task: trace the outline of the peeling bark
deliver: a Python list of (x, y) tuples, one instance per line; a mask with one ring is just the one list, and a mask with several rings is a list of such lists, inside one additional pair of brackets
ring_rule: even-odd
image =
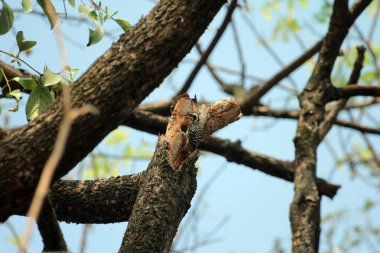
[(196, 112), (199, 116), (199, 124), (205, 129), (201, 132), (203, 138), (207, 137), (213, 132), (239, 119), (241, 115), (239, 106), (234, 101), (227, 99), (218, 101), (210, 105), (197, 105), (196, 99), (190, 99), (186, 93), (175, 98), (172, 107), (172, 116), (167, 127), (166, 134), (160, 137), (155, 152), (141, 182), (134, 206), (130, 217), (128, 226), (119, 253), (158, 252), (169, 252), (180, 222), (189, 208), (196, 189), (196, 172), (195, 163), (200, 153), (195, 145), (187, 149), (186, 144), (191, 135), (186, 131), (191, 123), (187, 114)]
[(167, 150), (167, 142), (160, 137), (152, 160), (147, 170), (135, 202), (126, 233), (119, 251), (124, 253), (129, 252), (133, 253), (144, 252), (168, 252), (170, 248), (180, 222), (189, 208), (191, 200), (196, 191), (196, 169), (194, 164), (198, 157), (198, 150), (187, 157), (179, 168), (174, 168), (169, 161), (169, 156)]

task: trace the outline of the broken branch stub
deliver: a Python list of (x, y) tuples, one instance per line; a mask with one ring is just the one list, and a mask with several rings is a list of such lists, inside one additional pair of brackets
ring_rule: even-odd
[(163, 137), (168, 143), (169, 158), (172, 164), (177, 169), (181, 164), (194, 150), (185, 150), (184, 148), (188, 140), (186, 132), (192, 120), (188, 116), (188, 114), (194, 112), (199, 115), (199, 122), (203, 129), (203, 138), (206, 138), (216, 131), (241, 118), (240, 106), (232, 99), (223, 99), (211, 104), (204, 104), (198, 105), (195, 99), (191, 99), (187, 93), (176, 97), (172, 105), (172, 115), (167, 127), (165, 135)]

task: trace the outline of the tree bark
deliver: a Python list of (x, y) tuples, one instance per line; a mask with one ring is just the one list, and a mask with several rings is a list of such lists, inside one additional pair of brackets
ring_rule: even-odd
[(323, 42), (319, 57), (311, 76), (306, 86), (300, 95), (299, 102), (301, 107), (296, 134), (294, 141), (296, 149), (294, 189), (294, 195), (290, 210), (290, 217), (292, 232), (292, 253), (313, 253), (318, 252), (320, 228), (320, 196), (317, 187), (316, 167), (317, 163), (317, 149), (319, 142), (319, 126), (324, 118), (325, 112), (326, 97), (331, 84), (330, 76), (335, 60), (338, 55), (340, 47), (349, 29), (349, 13), (347, 0), (334, 0), (333, 11), (330, 22), (328, 32)]
[[(73, 125), (67, 144), (65, 153), (56, 171), (54, 181), (62, 177), (87, 155), (105, 136), (122, 122), (125, 116), (135, 108), (150, 92), (154, 90), (189, 51), (206, 28), (225, 1), (220, 0), (214, 1), (198, 0), (190, 1), (164, 0), (159, 2), (155, 8), (134, 27), (124, 34), (112, 47), (96, 60), (93, 64), (72, 87), (72, 102), (75, 108), (87, 104), (93, 105), (100, 111), (100, 115), (88, 115), (78, 118)], [(59, 125), (63, 117), (63, 104), (59, 98), (46, 112), (26, 126), (4, 137), (0, 142), (0, 206), (4, 207), (0, 211), (0, 221), (5, 221), (11, 214), (18, 213), (25, 202), (29, 202), (39, 178), (44, 164), (50, 155)]]
[(127, 230), (124, 236), (122, 244), (119, 252), (129, 252), (133, 253), (144, 252), (169, 252), (174, 237), (180, 222), (189, 208), (191, 200), (195, 193), (196, 187), (196, 169), (194, 165), (199, 153), (198, 151), (193, 152), (182, 164), (179, 168), (174, 168), (169, 160), (166, 141), (160, 138), (158, 142), (156, 150), (143, 179), (129, 221)]
[(114, 177), (105, 179), (80, 181), (78, 180), (61, 180), (54, 184), (49, 195), (59, 221), (64, 221), (70, 223), (81, 223), (102, 224), (128, 221), (130, 215), (137, 195), (141, 180), (144, 176), (144, 172), (138, 174)]

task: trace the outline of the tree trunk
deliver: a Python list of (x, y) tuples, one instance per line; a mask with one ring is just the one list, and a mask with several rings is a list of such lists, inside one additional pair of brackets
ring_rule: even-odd
[(160, 138), (158, 142), (156, 150), (143, 179), (129, 221), (128, 227), (123, 239), (123, 242), (119, 251), (121, 253), (157, 252), (169, 252), (174, 237), (180, 222), (186, 213), (190, 206), (191, 200), (195, 193), (196, 187), (196, 169), (194, 165), (199, 153), (197, 150), (188, 156), (179, 168), (174, 168), (169, 161), (167, 147), (167, 143), (164, 139)]

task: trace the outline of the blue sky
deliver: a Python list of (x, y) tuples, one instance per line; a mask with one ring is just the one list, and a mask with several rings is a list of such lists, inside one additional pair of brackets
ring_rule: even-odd
[[(198, 190), (194, 200), (200, 199), (198, 212), (199, 218), (198, 223), (184, 221), (180, 230), (184, 236), (179, 240), (178, 250), (207, 238), (207, 234), (212, 232), (212, 243), (191, 252), (269, 252), (276, 238), (280, 239), (285, 249), (289, 252), (290, 242), (289, 206), (292, 199), (293, 185), (289, 183), (244, 166), (226, 162), (224, 158), (205, 152), (199, 162)], [(244, 118), (219, 131), (214, 135), (234, 141), (240, 139), (247, 149), (273, 156), (280, 159), (292, 160), (294, 156), (293, 138), (296, 128), (296, 121), (286, 120), (276, 123), (271, 119), (258, 117)], [(112, 23), (105, 24), (105, 30), (113, 32), (112, 38), (107, 37), (99, 43), (91, 47), (86, 47), (89, 24), (83, 21), (69, 22), (62, 19), (62, 29), (64, 33), (69, 62), (73, 68), (79, 68), (79, 75), (117, 39), (122, 30)], [(54, 32), (49, 30), (48, 22), (35, 15), (17, 15), (15, 23), (16, 30), (24, 30), (24, 35), (27, 39), (39, 41), (30, 56), (22, 56), (36, 68), (42, 70), (45, 65), (57, 72), (61, 70), (59, 54)], [(324, 198), (322, 204), (323, 214), (347, 208), (352, 209), (362, 206), (366, 198), (373, 198), (379, 193), (360, 181), (351, 179), (347, 168), (336, 171), (333, 181), (344, 185), (333, 201)], [(234, 14), (241, 40), (248, 72), (263, 78), (268, 78), (281, 68), (259, 44), (239, 15)], [(85, 252), (115, 252), (119, 248), (127, 223), (115, 224), (91, 225)], [(187, 61), (180, 64), (166, 81), (145, 100), (154, 101), (169, 97), (176, 92), (173, 87), (178, 89), (189, 74), (193, 65), (189, 63), (199, 58), (198, 54), (193, 50), (187, 57)], [(230, 27), (210, 57), (211, 63), (238, 70), (239, 64)], [(103, 5), (109, 4), (110, 9), (119, 11), (116, 17), (128, 19), (133, 25), (154, 6), (150, 1), (109, 1)], [(189, 91), (190, 95), (195, 95), (208, 101), (214, 101), (227, 97), (218, 87), (204, 67)], [(253, 14), (248, 14), (261, 34), (269, 39), (276, 19), (267, 20), (260, 11), (261, 1), (257, 4), (252, 4)], [(284, 62), (288, 63), (303, 52), (291, 38), (287, 43), (279, 41), (270, 44)], [(70, 250), (78, 253), (83, 225), (69, 224), (62, 223), (62, 228)], [(5, 117), (9, 118), (10, 126), (14, 127), (26, 124), (23, 108), (17, 113), (8, 113), (6, 108), (13, 105), (11, 101), (2, 101), (3, 112), (0, 118), (0, 124), (4, 123)], [(327, 176), (333, 166), (333, 162), (327, 149), (323, 146), (319, 148), (318, 161), (318, 174), (323, 177)], [(156, 140), (156, 136), (128, 129), (128, 145), (136, 145), (143, 141), (151, 144), (151, 151)], [(201, 39), (203, 49), (207, 46), (225, 14), (225, 7), (215, 19)], [(0, 228), (0, 248), (5, 252), (18, 252), (8, 241), (11, 235), (8, 228), (2, 224)], [(300, 89), (305, 84), (312, 68), (310, 64), (301, 68), (291, 75)], [(287, 94), (278, 89), (264, 97), (263, 101), (277, 107), (281, 106)], [(1, 37), (0, 49), (15, 52), (16, 46), (13, 32)], [(307, 9), (295, 12), (305, 23), (311, 21), (310, 14), (319, 7), (314, 2)], [(42, 248), (39, 232), (35, 231), (28, 252), (40, 252)], [(20, 235), (25, 227), (26, 219), (21, 217), (13, 217), (8, 219)], [(133, 162), (132, 167), (121, 170), (122, 174), (145, 169), (148, 161)], [(319, 38), (310, 32), (304, 31), (302, 38), (307, 47), (312, 46)], [(216, 177), (204, 196), (200, 194), (211, 178)], [(109, 152), (119, 152), (103, 144), (97, 149)], [(240, 77), (223, 74), (226, 80), (236, 82)], [(335, 129), (328, 137), (332, 143), (336, 142)], [(365, 27), (368, 20), (365, 16), (358, 22)], [(321, 25), (316, 28), (322, 34), (327, 27)], [(21, 4), (12, 2), (12, 6), (19, 8)], [(68, 6), (69, 14), (77, 13)], [(57, 9), (62, 10), (61, 3), (57, 3)], [(255, 83), (251, 81), (246, 82), (247, 87)], [(359, 252), (370, 252), (365, 247)], [(284, 10), (280, 10), (276, 14), (283, 15)], [(2, 55), (1, 60), (7, 60)], [(293, 100), (295, 109), (297, 105)], [(289, 82), (283, 81), (288, 86)], [(25, 100), (20, 104), (25, 105)]]

